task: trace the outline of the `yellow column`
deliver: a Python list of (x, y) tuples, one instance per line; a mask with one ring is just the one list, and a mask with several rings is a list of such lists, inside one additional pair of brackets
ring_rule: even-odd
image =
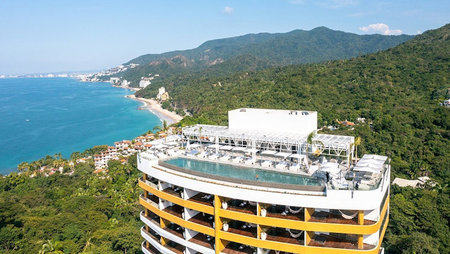
[(222, 220), (220, 217), (221, 199), (218, 195), (214, 195), (214, 202), (215, 230), (215, 253), (218, 254), (225, 248), (225, 244), (226, 244), (221, 238), (221, 230), (223, 225)]
[[(360, 225), (364, 225), (364, 212), (363, 210), (359, 210), (358, 213), (358, 224)], [(363, 249), (363, 235), (358, 235), (358, 249)]]
[[(257, 226), (257, 239), (261, 239), (261, 227), (258, 223)], [(259, 201), (257, 204), (257, 216), (260, 216), (261, 214), (261, 207)]]
[[(307, 222), (309, 221), (311, 217), (314, 212), (314, 208), (305, 208), (304, 211), (305, 222)], [(306, 240), (305, 245), (309, 245), (309, 244), (311, 240), (314, 235), (314, 232), (312, 231), (306, 231)]]
[(144, 181), (148, 180), (148, 175), (144, 173), (143, 175), (143, 179)]
[[(160, 227), (163, 229), (167, 227), (170, 222), (162, 218), (160, 218)], [(169, 240), (163, 237), (161, 237), (160, 242), (161, 240), (161, 245), (165, 246), (167, 243), (168, 241)]]

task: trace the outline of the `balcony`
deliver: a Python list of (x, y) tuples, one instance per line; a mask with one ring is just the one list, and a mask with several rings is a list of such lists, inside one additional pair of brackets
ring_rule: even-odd
[(185, 209), (181, 206), (177, 205), (173, 205), (168, 207), (164, 209), (163, 210), (163, 211), (176, 216), (180, 218), (182, 218), (182, 214), (184, 210)]
[[(286, 231), (286, 229), (278, 228), (270, 228), (272, 229), (268, 230), (266, 240), (284, 243), (296, 244), (300, 245), (304, 245), (304, 232), (302, 231), (290, 230), (290, 232)], [(295, 237), (291, 236), (292, 233)]]
[(188, 200), (190, 201), (199, 203), (205, 205), (213, 207), (212, 206), (214, 198), (214, 195), (202, 193), (199, 193), (189, 199)]
[(202, 213), (198, 213), (198, 214), (188, 220), (188, 221), (192, 222), (205, 226), (212, 228), (213, 228), (214, 216), (212, 215)]
[(154, 240), (158, 242), (160, 241), (161, 236), (153, 230), (152, 229), (148, 227), (148, 230), (144, 227), (142, 230), (145, 234)]
[(207, 248), (214, 250), (214, 248), (215, 238), (201, 233), (199, 233), (189, 240), (191, 242)]
[(236, 254), (252, 254), (256, 252), (256, 249), (245, 245), (233, 242), (231, 242), (226, 245), (226, 246), (221, 252), (221, 253)]
[(154, 203), (159, 204), (159, 198), (155, 195), (149, 195), (149, 199), (154, 202)]
[(247, 201), (239, 200), (231, 200), (227, 202), (228, 206), (227, 210), (229, 210), (244, 213), (255, 215), (256, 215), (256, 205), (249, 205), (251, 204)]
[(182, 196), (181, 194), (183, 191), (184, 190), (180, 187), (170, 187), (168, 188), (167, 188), (163, 190), (162, 191), (166, 193), (170, 194), (179, 198), (183, 197)]
[(182, 239), (184, 239), (184, 234), (183, 236), (184, 229), (180, 226), (174, 223), (172, 223), (163, 229), (170, 233)]
[[(347, 238), (343, 237), (338, 237), (330, 235), (320, 234), (315, 234), (308, 246), (323, 247), (331, 248), (350, 249), (358, 249), (358, 244), (356, 239)], [(363, 249), (364, 250), (370, 250), (375, 248), (377, 246), (366, 244), (364, 244)]]
[(184, 254), (185, 247), (184, 246), (177, 243), (173, 241), (171, 241), (169, 240), (165, 246), (168, 249), (174, 252), (175, 253), (180, 254)]
[(142, 249), (143, 249), (145, 254), (149, 253), (152, 254), (163, 254), (158, 250), (152, 245), (150, 244), (149, 243), (147, 248), (147, 243), (145, 240), (142, 245)]
[(228, 223), (229, 227), (228, 232), (241, 235), (244, 236), (256, 238), (257, 236), (257, 229), (256, 225), (252, 225), (244, 222), (238, 221), (231, 221), (229, 222)]
[(266, 209), (267, 213), (266, 217), (270, 217), (284, 219), (299, 221), (303, 221), (304, 219), (304, 209), (300, 208), (294, 207), (291, 208), (292, 211), (297, 212), (297, 210), (301, 209), (298, 213), (294, 213), (289, 210), (286, 206), (276, 205), (272, 205)]
[[(358, 222), (358, 215), (354, 216), (354, 218), (350, 219), (346, 219), (341, 215), (339, 211), (335, 210), (330, 211), (332, 212), (327, 212), (321, 211), (319, 212), (315, 211), (312, 215), (309, 221), (310, 222), (331, 223), (342, 224), (355, 225), (359, 225)], [(364, 225), (372, 225), (376, 223), (376, 221), (368, 220), (364, 220)]]

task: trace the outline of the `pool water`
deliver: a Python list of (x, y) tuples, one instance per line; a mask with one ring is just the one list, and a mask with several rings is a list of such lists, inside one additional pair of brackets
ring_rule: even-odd
[(207, 174), (212, 175), (243, 180), (260, 182), (282, 184), (287, 184), (309, 186), (322, 186), (323, 184), (322, 180), (312, 177), (289, 173), (272, 171), (254, 168), (245, 167), (241, 167), (233, 165), (207, 161), (203, 161), (194, 159), (180, 157), (178, 158), (171, 159), (164, 161), (164, 162), (178, 167)]

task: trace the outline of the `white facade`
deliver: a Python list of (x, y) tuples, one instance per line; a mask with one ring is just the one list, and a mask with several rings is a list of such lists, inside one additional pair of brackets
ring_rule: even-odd
[(139, 87), (144, 88), (151, 84), (151, 82), (147, 80), (141, 80), (139, 83)]
[(239, 109), (228, 111), (229, 127), (230, 130), (254, 131), (273, 133), (284, 133), (295, 134), (303, 136), (307, 136), (311, 133), (317, 130), (317, 112), (313, 111), (285, 110), (263, 109), (256, 109), (243, 108)]

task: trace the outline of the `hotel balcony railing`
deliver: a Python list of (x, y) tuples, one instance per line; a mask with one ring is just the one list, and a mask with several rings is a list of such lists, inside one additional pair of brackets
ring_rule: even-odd
[(182, 214), (184, 210), (185, 209), (181, 206), (177, 205), (173, 205), (171, 206), (170, 206), (162, 210), (163, 211), (171, 214), (176, 216), (180, 218), (182, 218)]
[(291, 230), (292, 233), (298, 235), (296, 238), (292, 236), (291, 235), (286, 229), (278, 228), (271, 228), (271, 229), (267, 231), (267, 235), (266, 239), (270, 241), (293, 244), (304, 245), (304, 231), (297, 232), (293, 232), (296, 230)]
[[(309, 246), (322, 247), (332, 248), (347, 249), (358, 249), (358, 245), (357, 240), (341, 238), (329, 235), (323, 235), (325, 234), (317, 235), (317, 234), (312, 237), (310, 244), (309, 242)], [(364, 244), (363, 246), (363, 250), (368, 250), (372, 249), (376, 247), (375, 245)]]
[(198, 200), (192, 198), (188, 200), (183, 199), (177, 195), (173, 195), (169, 193), (162, 191), (161, 191), (156, 188), (149, 185), (141, 179), (139, 181), (139, 186), (143, 189), (160, 198), (171, 202), (178, 205), (194, 210), (210, 214), (214, 214), (214, 210), (213, 206), (209, 203), (206, 204), (201, 202), (198, 202)]
[(140, 204), (144, 206), (144, 207), (162, 218), (177, 224), (185, 228), (186, 228), (212, 236), (214, 236), (214, 229), (194, 222), (184, 220), (181, 216), (174, 215), (164, 210), (160, 210), (157, 208), (149, 204), (145, 199), (141, 197), (140, 202)]
[(143, 233), (154, 240), (154, 241), (158, 242), (160, 241), (160, 237), (159, 235), (157, 236), (153, 233), (149, 231), (151, 230), (146, 230), (144, 226), (142, 229), (142, 231)]
[(153, 245), (149, 244), (148, 249), (147, 246), (147, 241), (144, 241), (141, 246), (144, 254), (162, 254), (162, 252), (161, 252), (154, 247)]
[(213, 202), (214, 196), (209, 194), (201, 193), (199, 193), (194, 196), (188, 199), (188, 201), (196, 202), (204, 205), (212, 207), (213, 206)]
[(149, 195), (149, 199), (153, 201), (155, 204), (159, 204), (159, 198), (157, 196), (153, 195)]
[(295, 214), (289, 211), (285, 206), (275, 205), (276, 206), (271, 206), (266, 208), (267, 214), (266, 212), (266, 217), (278, 218), (292, 220), (299, 221), (303, 221), (304, 219), (304, 209), (300, 208), (296, 208), (293, 210), (297, 211), (297, 209), (301, 209), (301, 211)]
[(166, 245), (164, 246), (168, 249), (174, 252), (175, 253), (180, 254), (184, 254), (185, 248), (186, 247), (173, 241), (168, 241)]
[(198, 214), (189, 219), (188, 221), (206, 226), (212, 228), (213, 228), (214, 216), (212, 215), (202, 213), (198, 213)]
[(198, 245), (214, 250), (215, 238), (201, 233), (198, 233), (198, 234), (191, 238), (189, 241)]
[[(186, 241), (183, 233), (184, 231), (181, 226), (172, 223), (165, 228), (161, 228), (159, 223), (152, 221), (141, 212), (141, 219), (149, 228), (157, 233), (160, 238), (156, 237), (148, 231), (142, 226), (141, 233), (144, 237), (144, 238), (159, 248), (159, 249), (165, 248), (170, 249), (170, 253), (176, 252), (175, 250), (170, 248), (166, 245), (162, 246), (159, 240), (162, 236), (166, 241), (170, 240), (180, 245), (188, 247), (202, 253), (214, 253), (214, 251), (211, 244), (215, 243), (214, 242), (214, 236), (209, 237), (212, 239), (209, 244), (206, 239), (208, 237), (201, 238), (202, 233), (197, 233), (197, 241), (193, 238), (188, 241)], [(165, 253), (164, 249), (161, 251)]]
[(140, 198), (144, 200), (148, 203), (154, 207), (159, 209), (159, 204), (150, 198), (144, 198), (146, 197), (142, 194), (141, 193)]
[[(311, 220), (306, 221), (298, 219), (302, 216), (278, 216), (274, 217), (266, 215), (266, 217), (259, 216), (247, 213), (243, 213), (231, 210), (228, 208), (226, 209), (220, 208), (220, 217), (232, 220), (239, 217), (239, 220), (263, 226), (286, 228), (298, 230), (321, 232), (339, 233), (348, 234), (367, 235), (375, 233), (382, 227), (382, 220), (372, 223), (368, 220), (368, 224), (359, 225), (355, 224), (337, 223), (327, 223), (325, 219), (318, 222)], [(387, 213), (388, 203), (390, 202), (386, 202), (379, 218), (384, 218)]]
[(228, 227), (228, 232), (245, 236), (250, 237), (256, 238), (257, 236), (257, 229), (256, 225), (252, 225), (239, 221), (228, 221), (229, 229)]
[[(357, 216), (351, 219), (346, 219), (336, 212), (329, 212), (319, 211), (321, 212), (315, 211), (309, 220), (309, 222), (329, 223), (344, 224), (355, 225), (359, 225)], [(372, 225), (376, 223), (376, 221), (370, 220), (365, 219), (363, 225)]]
[(252, 214), (255, 215), (256, 213), (256, 204), (255, 206), (249, 205), (251, 204), (247, 201), (237, 200), (231, 200), (227, 202), (228, 206), (228, 210), (234, 211), (242, 213)]
[[(150, 234), (146, 231), (144, 227), (142, 227), (141, 230), (141, 234), (144, 238), (145, 240), (143, 244), (142, 245), (142, 250), (145, 254), (154, 253), (174, 254), (175, 252), (172, 251), (165, 247), (166, 246), (161, 245), (160, 241), (156, 239)], [(149, 247), (146, 246), (145, 242), (149, 242)]]
[(221, 252), (221, 253), (238, 254), (251, 254), (256, 253), (256, 248), (253, 248), (242, 244), (231, 242), (225, 246), (225, 247)]
[(180, 198), (182, 197), (181, 193), (182, 193), (182, 189), (181, 188), (181, 192), (179, 186), (178, 188), (169, 188), (171, 187), (167, 188), (163, 190), (162, 191), (164, 192)]

